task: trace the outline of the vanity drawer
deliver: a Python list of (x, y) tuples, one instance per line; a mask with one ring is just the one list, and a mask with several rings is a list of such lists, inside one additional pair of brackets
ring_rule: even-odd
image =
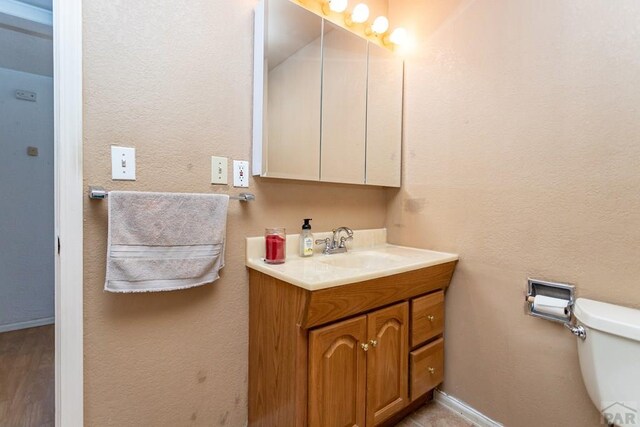
[(410, 370), (411, 380), (410, 389), (412, 401), (423, 395), (437, 386), (443, 381), (444, 371), (444, 342), (443, 337), (410, 353)]
[(411, 300), (411, 346), (414, 347), (421, 344), (432, 338), (442, 334), (444, 327), (444, 291), (440, 291), (418, 298)]

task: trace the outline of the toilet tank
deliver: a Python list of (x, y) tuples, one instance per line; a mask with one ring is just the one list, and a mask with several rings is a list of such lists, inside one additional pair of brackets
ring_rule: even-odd
[(578, 353), (583, 379), (589, 395), (599, 411), (601, 411), (606, 419), (620, 426), (633, 425), (640, 425), (640, 310), (579, 298), (574, 305), (574, 314), (579, 323), (585, 327), (587, 334), (585, 340), (578, 339)]

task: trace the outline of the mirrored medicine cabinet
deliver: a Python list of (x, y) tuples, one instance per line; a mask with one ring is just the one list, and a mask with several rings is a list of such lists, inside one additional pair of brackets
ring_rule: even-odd
[(400, 186), (404, 62), (392, 52), (366, 40), (330, 22), (289, 0), (262, 0), (256, 9), (254, 101), (253, 174), (265, 177), (396, 187)]

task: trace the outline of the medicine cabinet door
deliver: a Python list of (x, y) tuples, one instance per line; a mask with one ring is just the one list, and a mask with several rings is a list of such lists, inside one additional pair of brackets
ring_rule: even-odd
[(320, 153), (320, 120), (322, 62), (321, 58), (322, 18), (288, 0), (269, 0), (267, 4), (265, 62), (266, 73), (264, 127), (263, 176), (317, 181), (319, 177)]
[(403, 61), (392, 52), (369, 42), (368, 68), (367, 105), (366, 160), (366, 184), (373, 185), (399, 187), (401, 183), (401, 155), (403, 112)]
[(360, 184), (365, 184), (366, 93), (367, 87), (367, 41), (348, 31), (326, 21), (323, 46), (322, 130), (321, 147), (321, 181)]

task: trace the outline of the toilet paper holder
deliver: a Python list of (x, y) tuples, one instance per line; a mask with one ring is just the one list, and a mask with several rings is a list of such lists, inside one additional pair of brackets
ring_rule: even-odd
[[(575, 301), (575, 286), (570, 284), (550, 282), (536, 279), (528, 278), (527, 292), (525, 299), (525, 309), (526, 313), (532, 316), (542, 318), (548, 320), (565, 324), (570, 324), (571, 320), (572, 308)], [(542, 296), (562, 300), (563, 306), (566, 302), (566, 307), (564, 310), (564, 315), (550, 313), (537, 310), (534, 302), (536, 296)]]

